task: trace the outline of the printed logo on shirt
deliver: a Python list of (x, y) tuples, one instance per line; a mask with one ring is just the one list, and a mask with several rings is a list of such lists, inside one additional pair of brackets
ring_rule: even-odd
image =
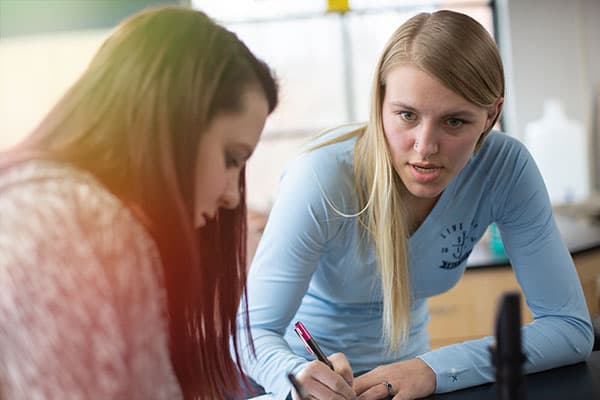
[(439, 268), (448, 270), (457, 268), (459, 266), (468, 258), (472, 251), (474, 245), (478, 238), (469, 234), (471, 232), (479, 226), (474, 220), (468, 225), (469, 230), (465, 229), (465, 224), (461, 222), (456, 224), (451, 225), (441, 232), (440, 236), (445, 243), (441, 249), (442, 263)]

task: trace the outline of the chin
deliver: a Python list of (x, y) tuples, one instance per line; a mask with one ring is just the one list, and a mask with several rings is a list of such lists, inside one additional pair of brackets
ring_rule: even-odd
[(437, 192), (433, 194), (431, 193), (423, 193), (425, 194), (418, 193), (413, 193), (413, 197), (414, 195), (416, 198), (433, 200), (440, 196), (441, 192)]
[(407, 188), (411, 194), (416, 198), (429, 199), (434, 199), (440, 196), (443, 191), (445, 187), (440, 189), (439, 187), (434, 188), (412, 187)]

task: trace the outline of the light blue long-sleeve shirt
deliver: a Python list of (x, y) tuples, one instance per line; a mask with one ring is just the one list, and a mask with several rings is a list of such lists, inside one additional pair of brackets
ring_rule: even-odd
[[(354, 138), (303, 153), (288, 166), (281, 180), (278, 194), (251, 267), (248, 285), (249, 316), (257, 358), (252, 356), (246, 342), (242, 339), (243, 366), (247, 374), (278, 398), (284, 398), (291, 388), (285, 373), (299, 373), (311, 358), (293, 330), (293, 323), (301, 319), (326, 353), (344, 352), (355, 372), (368, 370), (383, 364), (419, 357), (434, 370), (437, 381), (436, 392), (447, 392), (492, 381), (495, 376), (488, 349), (492, 338), (488, 337), (430, 350), (426, 328), (429, 318), (427, 298), (447, 291), (456, 284), (464, 272), (468, 256), (489, 225), (495, 222), (500, 229), (505, 249), (535, 321), (522, 327), (523, 347), (527, 360), (523, 368), (529, 373), (582, 361), (589, 355), (593, 344), (593, 331), (581, 286), (572, 259), (557, 230), (548, 196), (541, 176), (530, 155), (520, 141), (498, 132), (492, 132), (466, 166), (450, 183), (425, 220), (408, 241), (412, 301), (408, 342), (397, 352), (388, 353), (382, 337), (382, 294), (373, 247), (361, 250), (357, 218), (340, 215), (337, 211), (352, 215), (358, 210), (353, 167)], [(317, 140), (323, 141), (349, 130), (342, 127)]]

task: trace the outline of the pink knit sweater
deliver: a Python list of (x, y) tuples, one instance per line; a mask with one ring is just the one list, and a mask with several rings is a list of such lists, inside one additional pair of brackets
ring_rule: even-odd
[(22, 164), (0, 175), (0, 399), (179, 399), (181, 394), (169, 357), (165, 291), (162, 281), (162, 268), (156, 245), (143, 227), (122, 203), (89, 175), (62, 164), (36, 161)]

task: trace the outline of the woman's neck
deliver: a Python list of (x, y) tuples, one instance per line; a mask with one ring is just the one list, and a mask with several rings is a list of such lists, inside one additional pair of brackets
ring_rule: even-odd
[(415, 232), (416, 232), (434, 207), (441, 195), (439, 195), (434, 198), (423, 198), (417, 197), (406, 191), (405, 202), (405, 206), (408, 231), (410, 237)]

